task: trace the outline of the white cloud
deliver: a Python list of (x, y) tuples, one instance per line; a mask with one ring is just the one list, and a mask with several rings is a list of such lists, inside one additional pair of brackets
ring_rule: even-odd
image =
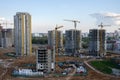
[(104, 25), (105, 24), (113, 26), (120, 26), (120, 14), (116, 13), (106, 12), (108, 13), (99, 13), (89, 14), (93, 17), (96, 18), (96, 23), (97, 25), (101, 23), (101, 21)]

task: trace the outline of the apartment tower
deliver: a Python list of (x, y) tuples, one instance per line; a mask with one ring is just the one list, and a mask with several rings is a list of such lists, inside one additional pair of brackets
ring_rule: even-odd
[(90, 38), (89, 47), (89, 54), (95, 56), (101, 56), (101, 57), (105, 55), (106, 53), (106, 43), (105, 34), (105, 30), (103, 29), (97, 30), (99, 29), (90, 29), (89, 32), (89, 40)]
[(55, 70), (55, 56), (51, 49), (49, 49), (51, 48), (46, 46), (42, 46), (38, 48), (40, 49), (37, 50), (37, 53), (36, 58), (37, 56), (36, 63), (36, 68), (38, 72), (48, 73), (56, 71)]
[(20, 56), (29, 55), (32, 53), (32, 48), (31, 33), (31, 15), (28, 13), (21, 12), (17, 12), (15, 16), (14, 17), (14, 37), (15, 41), (14, 39), (15, 43), (15, 46), (16, 56)]
[(67, 55), (73, 55), (79, 52), (81, 48), (81, 31), (80, 30), (72, 29), (71, 30), (67, 30), (65, 33), (65, 51)]
[[(48, 31), (48, 44), (51, 47), (51, 49), (53, 49), (56, 48), (56, 44), (58, 44), (57, 48), (58, 47), (58, 53), (62, 52), (60, 50), (63, 48), (63, 35), (61, 31), (57, 31), (55, 35), (55, 30)], [(57, 37), (57, 38), (56, 38)], [(56, 50), (56, 49), (55, 49)], [(56, 51), (55, 52), (56, 52)]]

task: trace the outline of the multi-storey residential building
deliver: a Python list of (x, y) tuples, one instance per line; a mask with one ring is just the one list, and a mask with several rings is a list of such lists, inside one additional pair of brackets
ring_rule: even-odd
[(12, 47), (14, 45), (13, 40), (14, 42), (13, 38), (14, 39), (13, 33), (13, 29), (9, 28), (2, 28), (4, 27), (0, 25), (0, 47), (7, 48), (8, 47)]
[(1, 42), (1, 47), (5, 48), (10, 47), (12, 47), (14, 43), (12, 42), (14, 41), (13, 38), (13, 29), (2, 29), (1, 35), (2, 33)]
[[(48, 44), (52, 49), (56, 48), (55, 46), (56, 46), (56, 44), (58, 44), (58, 53), (60, 52), (60, 49), (62, 49), (63, 48), (63, 35), (61, 31), (57, 31), (55, 35), (55, 30), (52, 30), (52, 31), (48, 31)], [(56, 41), (56, 40), (58, 40)], [(57, 38), (56, 38), (57, 37)], [(57, 43), (56, 43), (57, 42)], [(56, 50), (56, 49), (55, 49)], [(56, 52), (56, 51), (55, 52)]]
[(89, 34), (89, 40), (90, 38), (89, 47), (89, 53), (90, 55), (99, 56), (104, 56), (106, 53), (106, 43), (105, 30), (101, 29), (100, 30), (96, 29), (90, 29)]
[(14, 17), (14, 31), (15, 45), (16, 55), (19, 56), (24, 55), (28, 55), (32, 53), (32, 48), (31, 33), (31, 15), (29, 13), (17, 12), (15, 16)]
[(45, 46), (41, 46), (41, 48), (40, 46), (37, 52), (37, 57), (36, 61), (37, 67), (36, 65), (37, 71), (38, 71), (42, 72), (47, 73), (51, 72), (55, 70), (55, 54), (51, 52), (53, 51), (49, 48), (50, 47)]
[(79, 52), (81, 48), (81, 31), (80, 30), (70, 29), (72, 30), (67, 30), (65, 33), (65, 51), (67, 55), (74, 55), (74, 54)]

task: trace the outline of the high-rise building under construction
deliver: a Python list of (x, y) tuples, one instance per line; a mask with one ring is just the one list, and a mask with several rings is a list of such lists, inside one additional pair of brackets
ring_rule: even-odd
[(89, 53), (90, 55), (99, 56), (104, 56), (106, 53), (106, 43), (105, 34), (105, 30), (103, 29), (97, 30), (99, 29), (90, 29), (89, 32), (89, 41), (90, 39), (89, 46)]
[(81, 47), (81, 31), (80, 30), (72, 29), (71, 30), (67, 30), (65, 33), (65, 51), (67, 55), (74, 55), (74, 54), (79, 52)]
[(55, 71), (55, 55), (50, 48), (51, 47), (44, 46), (43, 46), (39, 47), (39, 49), (37, 51), (37, 52), (36, 57), (37, 55), (36, 62), (36, 67), (37, 71), (41, 72), (48, 73)]
[(31, 15), (28, 13), (21, 12), (17, 12), (15, 16), (14, 17), (14, 34), (15, 44), (16, 56), (19, 56), (28, 55), (32, 53), (32, 48), (31, 33)]
[[(62, 49), (63, 48), (63, 35), (61, 31), (56, 31), (56, 34), (55, 34), (55, 30), (48, 31), (48, 44), (51, 47), (51, 49), (53, 49), (56, 48), (56, 44), (58, 44), (57, 48), (58, 47), (58, 53), (60, 53), (60, 49)], [(56, 38), (57, 37), (57, 38)], [(56, 50), (56, 49), (55, 49)], [(56, 51), (55, 51), (56, 52)]]
[(2, 29), (2, 33), (1, 42), (1, 47), (5, 48), (10, 47), (12, 47), (14, 43), (12, 42), (14, 41), (13, 38), (13, 29), (7, 28), (9, 29)]

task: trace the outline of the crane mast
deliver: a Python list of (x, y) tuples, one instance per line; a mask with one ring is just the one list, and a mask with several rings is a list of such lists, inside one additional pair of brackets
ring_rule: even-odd
[(100, 38), (100, 45), (99, 54), (103, 54), (104, 53), (104, 49), (103, 44), (104, 46), (103, 41), (103, 36), (102, 38), (103, 34), (103, 27), (107, 26), (111, 26), (109, 25), (103, 25), (102, 21), (100, 25), (97, 26), (102, 28), (100, 28), (99, 36)]
[(64, 21), (67, 21), (75, 23), (74, 24), (74, 25), (75, 30), (77, 26), (78, 25), (76, 24), (81, 22), (77, 20), (69, 20), (65, 19)]
[(58, 29), (62, 28), (64, 26), (57, 26), (56, 24), (55, 31), (55, 40), (56, 38), (55, 43), (55, 50), (57, 56), (58, 54)]
[(77, 23), (80, 23), (80, 21), (76, 20), (69, 20), (65, 19), (64, 21), (74, 22), (72, 23), (74, 23), (75, 33), (74, 45), (74, 49), (75, 53), (77, 52), (76, 47), (76, 31)]

